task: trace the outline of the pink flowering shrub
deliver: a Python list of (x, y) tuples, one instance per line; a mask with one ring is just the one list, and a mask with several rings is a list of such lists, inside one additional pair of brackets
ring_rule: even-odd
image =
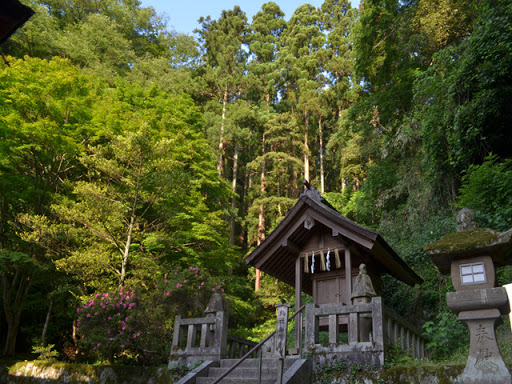
[(186, 317), (204, 316), (204, 310), (212, 293), (218, 291), (223, 291), (221, 284), (200, 273), (198, 268), (190, 267), (188, 270), (168, 273), (162, 280), (151, 287), (124, 288), (117, 292), (97, 293), (77, 308), (77, 327), (81, 350), (97, 358), (107, 359), (111, 362), (118, 361), (157, 364), (165, 362), (168, 358), (172, 337), (174, 318), (176, 314)]

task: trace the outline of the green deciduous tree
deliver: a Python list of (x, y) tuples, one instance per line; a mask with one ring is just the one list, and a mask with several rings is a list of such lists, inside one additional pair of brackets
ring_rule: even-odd
[(48, 213), (53, 194), (62, 190), (64, 181), (79, 173), (77, 158), (91, 138), (95, 136), (95, 130), (90, 124), (92, 99), (95, 92), (94, 83), (67, 60), (55, 59), (49, 61), (37, 59), (17, 60), (9, 57), (0, 70), (0, 177), (0, 250), (2, 257), (3, 307), (8, 324), (7, 337), (4, 354), (13, 355), (19, 324), (19, 317), (32, 287), (52, 271), (46, 252), (42, 249), (26, 243), (20, 236), (23, 228), (21, 219), (23, 215), (43, 215)]
[[(206, 200), (206, 196), (224, 199), (228, 188), (217, 178), (207, 143), (199, 129), (200, 118), (189, 99), (183, 96), (171, 97), (154, 89), (146, 92), (126, 85), (119, 87), (118, 116), (108, 125), (124, 127), (122, 131), (106, 133), (106, 143), (89, 147), (88, 152), (79, 159), (87, 177), (70, 184), (71, 196), (65, 195), (51, 208), (62, 230), (55, 228), (52, 232), (63, 236), (67, 233), (74, 235), (73, 247), (59, 247), (57, 265), (68, 273), (77, 274), (85, 286), (101, 289), (133, 284), (157, 277), (161, 266), (183, 263), (219, 270), (219, 260), (229, 265), (228, 252), (221, 254), (218, 250), (225, 245), (225, 234), (222, 230), (221, 211)], [(32, 235), (31, 241), (44, 243), (45, 239), (40, 237), (40, 222), (36, 217), (31, 223), (36, 230)]]

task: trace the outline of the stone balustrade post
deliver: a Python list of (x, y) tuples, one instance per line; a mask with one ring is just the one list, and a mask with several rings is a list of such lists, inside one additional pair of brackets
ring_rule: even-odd
[(277, 313), (277, 322), (275, 338), (275, 345), (274, 350), (275, 356), (280, 360), (280, 366), (277, 383), (281, 384), (282, 382), (284, 366), (284, 360), (286, 356), (287, 333), (288, 325), (288, 317), (290, 305), (284, 303), (276, 305)]

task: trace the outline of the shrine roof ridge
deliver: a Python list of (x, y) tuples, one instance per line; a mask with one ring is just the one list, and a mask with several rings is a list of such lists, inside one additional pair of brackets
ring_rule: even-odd
[[(396, 253), (378, 233), (354, 222), (342, 215), (327, 202), (319, 201), (319, 197), (324, 200), (319, 193), (313, 196), (307, 193), (303, 193), (284, 218), (261, 244), (254, 249), (245, 259), (247, 263), (277, 278), (280, 273), (272, 270), (268, 271), (264, 270), (265, 265), (274, 254), (284, 263), (291, 264), (290, 255), (283, 255), (280, 248), (284, 247), (290, 237), (306, 236), (307, 231), (302, 228), (305, 218), (309, 217), (336, 231), (344, 238), (363, 249), (383, 265), (388, 273), (410, 285), (421, 284), (423, 281)], [(291, 284), (291, 281), (282, 280)]]

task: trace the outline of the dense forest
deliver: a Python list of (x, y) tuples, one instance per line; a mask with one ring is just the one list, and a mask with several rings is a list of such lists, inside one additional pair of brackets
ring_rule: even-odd
[[(211, 291), (223, 290), (229, 306), (231, 327), (238, 335), (259, 340), (271, 329), (275, 304), (281, 296), (293, 303), (291, 288), (246, 266), (242, 258), (266, 238), (300, 196), (303, 178), (309, 180), (341, 214), (380, 233), (426, 282), (413, 289), (388, 279), (383, 299), (424, 328), (433, 358), (443, 358), (464, 345), (465, 331), (446, 307), (444, 295), (451, 283), (437, 272), (422, 248), (454, 229), (457, 208), (474, 208), (480, 226), (502, 231), (512, 226), (512, 3), (505, 0), (363, 0), (357, 10), (346, 0), (326, 0), (320, 8), (305, 4), (286, 16), (275, 2), (267, 2), (250, 21), (239, 6), (199, 19), (195, 37), (176, 33), (153, 8), (143, 8), (138, 0), (23, 0), (36, 14), (1, 47), (0, 78), (0, 261), (2, 302), (0, 324), (3, 356), (33, 351), (74, 361), (108, 359), (112, 361), (159, 363), (167, 359), (174, 314), (200, 314)], [(498, 282), (509, 283), (512, 273), (500, 269)]]

